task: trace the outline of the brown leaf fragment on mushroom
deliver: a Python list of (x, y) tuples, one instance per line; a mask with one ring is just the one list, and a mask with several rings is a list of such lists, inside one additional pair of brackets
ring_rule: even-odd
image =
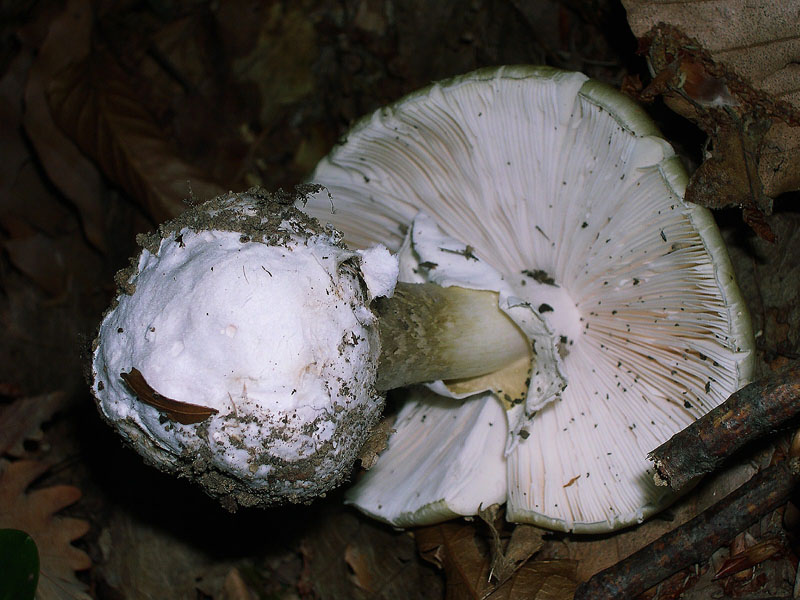
[(784, 192), (800, 189), (800, 72), (796, 67), (797, 44), (800, 40), (796, 26), (798, 7), (780, 3), (754, 4), (739, 0), (731, 1), (653, 3), (647, 0), (624, 0), (629, 22), (652, 69), (655, 78), (638, 96), (646, 102), (662, 94), (669, 107), (697, 124), (709, 137), (706, 160), (690, 182), (686, 197), (705, 206), (716, 207), (728, 205), (742, 205), (745, 219), (760, 236), (770, 240), (771, 235), (763, 217), (771, 214), (771, 198)]
[(120, 376), (139, 400), (158, 409), (169, 419), (182, 424), (194, 424), (199, 423), (218, 413), (217, 409), (174, 400), (161, 395), (150, 386), (138, 369), (132, 367), (129, 373), (120, 373)]

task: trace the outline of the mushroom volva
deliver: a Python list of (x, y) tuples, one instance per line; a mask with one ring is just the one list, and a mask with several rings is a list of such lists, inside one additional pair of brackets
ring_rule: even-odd
[(94, 392), (101, 412), (150, 463), (195, 478), (228, 506), (308, 501), (345, 481), (382, 409), (384, 390), (411, 384), (391, 437), (377, 464), (348, 491), (348, 500), (367, 514), (397, 526), (436, 522), (506, 501), (508, 519), (581, 532), (607, 531), (642, 520), (673, 499), (651, 481), (646, 454), (744, 384), (752, 369), (752, 332), (724, 246), (709, 212), (682, 201), (686, 178), (676, 156), (641, 109), (621, 94), (580, 74), (530, 67), (505, 67), (480, 71), (430, 86), (362, 120), (317, 168), (310, 180), (325, 187), (292, 201), (258, 191), (227, 195), (189, 212), (145, 239), (142, 255), (120, 276), (121, 293), (102, 323), (93, 354)]

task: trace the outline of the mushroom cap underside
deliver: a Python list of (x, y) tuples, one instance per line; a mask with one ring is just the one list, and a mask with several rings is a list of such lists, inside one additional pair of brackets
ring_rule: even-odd
[[(748, 313), (735, 282), (725, 247), (709, 211), (682, 201), (687, 178), (679, 160), (643, 110), (616, 90), (577, 74), (541, 67), (505, 67), (486, 69), (430, 86), (364, 118), (317, 168), (311, 179), (328, 189), (310, 198), (305, 210), (342, 230), (348, 243), (363, 247), (379, 242), (397, 251), (418, 212), (431, 216), (446, 239), (459, 240), (478, 259), (498, 272), (519, 300), (532, 306), (562, 344), (561, 369), (568, 383), (560, 398), (534, 413), (523, 405), (507, 410), (506, 436), (517, 436), (496, 458), (493, 468), (505, 471), (508, 519), (579, 532), (604, 531), (640, 521), (674, 499), (652, 483), (647, 453), (740, 388), (751, 375), (753, 340)], [(388, 484), (384, 475), (402, 463), (432, 464), (427, 456), (441, 457), (428, 477), (481, 481), (480, 470), (458, 470), (464, 463), (432, 435), (424, 435), (418, 444), (407, 443), (420, 434), (412, 419), (397, 431), (375, 467), (350, 492), (350, 500), (367, 513), (394, 524), (410, 525), (425, 506), (425, 523), (473, 512), (462, 493), (420, 484), (403, 505), (371, 504), (375, 488)], [(467, 403), (452, 401), (449, 415), (439, 402), (430, 413), (459, 421), (461, 412), (476, 410)], [(429, 279), (437, 277), (435, 256), (417, 257), (417, 271)], [(425, 409), (431, 398), (413, 393), (403, 415)], [(555, 286), (562, 296), (555, 307), (541, 299)], [(536, 389), (529, 389), (529, 406), (535, 405)], [(470, 287), (467, 274), (460, 285)]]

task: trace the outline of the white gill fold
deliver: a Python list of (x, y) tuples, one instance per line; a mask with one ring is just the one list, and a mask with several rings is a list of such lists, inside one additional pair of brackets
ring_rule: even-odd
[(437, 522), (454, 516), (474, 514), (480, 507), (505, 502), (506, 478), (503, 451), (507, 432), (504, 412), (498, 401), (490, 394), (465, 400), (456, 400), (437, 396), (423, 388), (413, 388), (409, 393), (409, 400), (400, 412), (393, 426), (396, 431), (379, 460), (347, 493), (347, 501), (356, 503), (361, 510), (380, 520), (398, 526), (406, 526)]

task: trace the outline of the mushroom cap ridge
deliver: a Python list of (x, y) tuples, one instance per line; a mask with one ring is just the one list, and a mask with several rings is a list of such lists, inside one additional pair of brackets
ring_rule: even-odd
[[(547, 273), (572, 296), (589, 328), (565, 359), (569, 384), (562, 398), (535, 415), (508, 412), (511, 433), (520, 432), (519, 420), (529, 419), (528, 438), (496, 463), (508, 471), (509, 519), (580, 532), (606, 531), (640, 521), (674, 499), (653, 488), (646, 473), (646, 452), (727, 397), (751, 377), (754, 346), (748, 313), (737, 287), (725, 246), (708, 210), (682, 201), (687, 179), (679, 160), (641, 107), (609, 86), (551, 68), (518, 66), (485, 69), (430, 86), (364, 118), (348, 133), (346, 141), (319, 164), (311, 180), (328, 187), (334, 199), (334, 215), (327, 194), (311, 198), (306, 210), (341, 229), (349, 243), (365, 245), (379, 241), (396, 250), (417, 211), (430, 214), (446, 235), (461, 240), (517, 287), (523, 300), (534, 284), (522, 271)], [(626, 436), (635, 439), (632, 460), (607, 458), (603, 448)], [(592, 269), (611, 269), (601, 275), (581, 276)], [(563, 408), (580, 396), (581, 408)], [(362, 509), (392, 523), (393, 517)], [(668, 275), (659, 279), (654, 273), (661, 267)], [(638, 397), (632, 408), (622, 398)], [(612, 344), (603, 343), (601, 333), (611, 336)], [(605, 429), (606, 438), (594, 434), (593, 429)], [(606, 392), (617, 402), (602, 403)], [(657, 415), (644, 420), (653, 406)], [(579, 140), (584, 146), (566, 147)]]

